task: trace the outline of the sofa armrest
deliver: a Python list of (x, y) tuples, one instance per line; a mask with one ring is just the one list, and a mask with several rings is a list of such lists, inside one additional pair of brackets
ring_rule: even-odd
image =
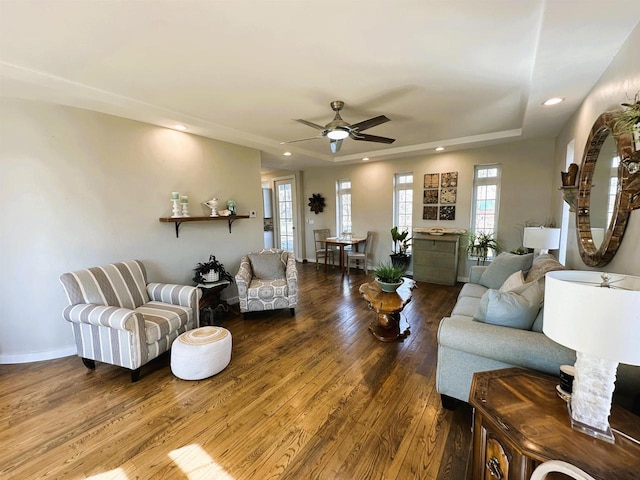
[(298, 284), (297, 280), (298, 276), (297, 267), (294, 254), (293, 253), (289, 253), (287, 258), (286, 271), (285, 271), (288, 289), (289, 296), (297, 294)]
[(178, 305), (191, 308), (197, 310), (201, 293), (200, 289), (194, 286), (179, 285), (175, 284), (149, 283), (146, 287), (150, 300), (173, 305)]
[(480, 278), (481, 277), (483, 272), (488, 268), (488, 266), (484, 266), (474, 265), (470, 267), (469, 283), (472, 283), (479, 284)]
[(438, 346), (442, 346), (452, 349), (526, 368), (557, 374), (557, 369), (560, 364), (575, 364), (575, 352), (551, 340), (543, 333), (493, 325), (475, 321), (468, 317), (461, 316), (443, 317), (438, 330)]
[(133, 331), (137, 330), (136, 325), (144, 330), (144, 321), (142, 315), (132, 310), (125, 308), (82, 303), (65, 307), (62, 313), (64, 319), (73, 323), (80, 323), (113, 328), (119, 330), (124, 330)]
[(238, 292), (240, 296), (246, 296), (247, 294), (249, 285), (250, 285), (253, 274), (250, 262), (248, 256), (242, 256), (239, 269), (235, 277)]

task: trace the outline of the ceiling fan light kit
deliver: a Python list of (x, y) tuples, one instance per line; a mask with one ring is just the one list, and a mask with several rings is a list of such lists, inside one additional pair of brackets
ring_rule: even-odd
[(331, 152), (335, 154), (339, 151), (343, 140), (348, 137), (357, 141), (364, 141), (389, 144), (393, 143), (395, 139), (361, 133), (362, 131), (390, 121), (388, 117), (381, 115), (353, 124), (349, 124), (341, 118), (340, 112), (344, 106), (344, 102), (340, 101), (333, 101), (330, 105), (332, 110), (336, 112), (333, 120), (324, 126), (319, 125), (309, 121), (301, 119), (296, 119), (296, 121), (321, 131), (320, 135), (312, 137), (284, 142), (280, 144), (292, 143), (320, 138), (329, 138)]
[(327, 135), (330, 139), (335, 140), (340, 140), (344, 139), (349, 136), (349, 132), (344, 130), (338, 129), (334, 129), (336, 130), (329, 131)]

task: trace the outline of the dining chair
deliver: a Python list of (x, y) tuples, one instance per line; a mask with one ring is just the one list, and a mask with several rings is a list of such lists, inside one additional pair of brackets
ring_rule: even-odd
[(354, 261), (357, 267), (360, 261), (364, 261), (364, 268), (365, 274), (368, 274), (368, 270), (367, 263), (373, 250), (374, 232), (368, 231), (367, 233), (364, 250), (363, 252), (355, 251), (347, 251), (347, 274), (349, 274), (350, 268), (352, 261)]
[(328, 261), (329, 258), (331, 258), (331, 264), (333, 269), (335, 256), (337, 249), (334, 247), (330, 247), (327, 249), (324, 241), (323, 240), (330, 236), (330, 229), (313, 229), (314, 234), (315, 250), (316, 266), (316, 270), (318, 270), (320, 265), (320, 260), (324, 261), (326, 255)]

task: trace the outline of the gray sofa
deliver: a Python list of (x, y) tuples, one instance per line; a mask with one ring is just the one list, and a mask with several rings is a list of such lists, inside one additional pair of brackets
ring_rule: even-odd
[[(575, 352), (549, 339), (542, 331), (544, 309), (540, 308), (531, 329), (512, 328), (474, 320), (481, 307), (481, 298), (490, 289), (480, 284), (481, 277), (488, 267), (482, 266), (472, 266), (468, 284), (464, 285), (450, 316), (442, 319), (438, 332), (438, 355), (436, 375), (436, 388), (441, 395), (443, 406), (450, 409), (456, 405), (456, 400), (467, 402), (469, 395), (472, 378), (475, 372), (513, 367), (521, 367), (557, 376), (560, 364), (575, 364)], [(634, 410), (638, 409), (638, 400), (640, 396), (640, 368), (619, 365), (614, 401)], [(538, 279), (527, 278), (528, 282), (537, 281), (543, 290), (545, 272), (564, 268), (553, 256), (538, 256), (533, 263)]]

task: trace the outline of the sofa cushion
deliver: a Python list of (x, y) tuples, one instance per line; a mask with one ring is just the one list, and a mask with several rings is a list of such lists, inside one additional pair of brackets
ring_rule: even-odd
[(248, 255), (253, 272), (253, 276), (256, 278), (266, 280), (272, 280), (285, 278), (285, 264), (282, 260), (282, 255), (278, 253), (261, 253), (257, 254), (253, 253)]
[(502, 292), (498, 290), (490, 289), (480, 300), (478, 311), (474, 317), (475, 320), (495, 325), (530, 330), (539, 311), (543, 295), (537, 282), (525, 286), (528, 288), (521, 288), (517, 291)]
[(531, 267), (533, 259), (533, 254), (519, 255), (503, 252), (496, 257), (482, 274), (479, 283), (484, 286), (491, 289), (499, 289), (509, 276), (520, 270), (524, 272), (528, 271)]
[(452, 311), (451, 315), (458, 315), (465, 316), (473, 318), (476, 314), (478, 310), (480, 302), (480, 297), (460, 297), (456, 303)]
[(467, 283), (463, 285), (463, 286), (459, 294), (458, 298), (466, 297), (470, 297), (481, 298), (487, 290), (487, 287), (474, 283)]
[(530, 283), (543, 278), (547, 272), (560, 270), (564, 270), (565, 268), (553, 255), (549, 254), (538, 255), (533, 261), (531, 268), (527, 274), (525, 282)]
[(508, 277), (502, 285), (499, 290), (502, 292), (507, 292), (512, 290), (525, 284), (524, 276), (522, 270), (519, 270)]
[(545, 308), (541, 307), (531, 328), (532, 331), (542, 333), (543, 331), (543, 319), (544, 309)]
[(191, 326), (194, 326), (193, 317), (193, 311), (191, 308), (154, 301), (151, 301), (139, 307), (135, 311), (142, 314), (144, 319), (146, 334), (146, 343), (151, 344), (158, 341), (176, 331), (190, 322)]

